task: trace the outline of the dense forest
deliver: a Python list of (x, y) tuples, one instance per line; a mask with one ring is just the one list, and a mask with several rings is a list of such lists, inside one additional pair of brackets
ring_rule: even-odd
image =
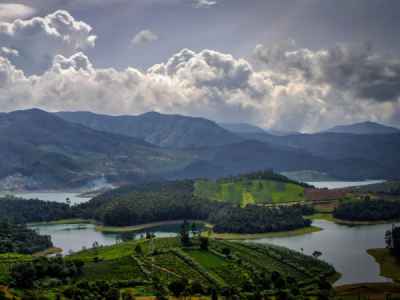
[(294, 207), (289, 207), (271, 208), (253, 205), (248, 205), (247, 207), (241, 208), (232, 206), (223, 208), (210, 214), (209, 220), (214, 226), (213, 231), (220, 233), (257, 233), (283, 231), (292, 230), (309, 226), (311, 225), (311, 221), (303, 218), (302, 214), (302, 210)]
[(206, 220), (210, 212), (223, 206), (224, 204), (198, 198), (193, 196), (193, 181), (178, 181), (158, 184), (153, 184), (143, 185), (130, 192), (105, 202), (100, 198), (94, 199), (92, 203), (87, 203), (84, 208), (87, 213), (92, 206), (94, 213), (94, 217), (106, 225), (117, 226), (124, 226), (168, 220), (189, 219)]
[(33, 230), (26, 227), (26, 225), (20, 224), (15, 224), (3, 221), (0, 224), (0, 253), (8, 253), (12, 252), (24, 254), (31, 254), (37, 252), (42, 251), (53, 246), (49, 236), (42, 236), (38, 234)]
[(387, 220), (396, 219), (400, 217), (400, 203), (392, 201), (386, 200), (370, 200), (369, 199), (362, 201), (358, 201), (343, 203), (338, 206), (333, 213), (334, 217), (340, 219), (352, 221), (370, 221)]
[(43, 222), (69, 218), (73, 217), (74, 215), (70, 208), (67, 204), (53, 202), (43, 201), (35, 199), (30, 200), (17, 198), (11, 196), (11, 197), (0, 198), (0, 220), (6, 220), (18, 223)]

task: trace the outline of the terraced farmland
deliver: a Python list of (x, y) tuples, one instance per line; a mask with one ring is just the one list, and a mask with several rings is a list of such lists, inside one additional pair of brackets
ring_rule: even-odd
[[(60, 293), (67, 295), (72, 292), (71, 287), (79, 288), (82, 294), (96, 287), (103, 287), (119, 289), (122, 294), (128, 292), (133, 296), (154, 296), (162, 290), (168, 294), (168, 289), (172, 283), (182, 282), (189, 287), (188, 291), (194, 295), (210, 296), (210, 291), (214, 289), (219, 293), (223, 293), (234, 288), (236, 293), (254, 293), (255, 285), (272, 297), (265, 298), (271, 300), (283, 290), (305, 295), (308, 300), (314, 299), (315, 293), (318, 293), (319, 283), (335, 274), (334, 268), (323, 262), (293, 251), (275, 246), (213, 240), (208, 240), (208, 248), (201, 247), (201, 239), (193, 237), (189, 246), (182, 246), (179, 238), (163, 238), (159, 239), (131, 241), (111, 246), (102, 246), (79, 252), (66, 257), (66, 262), (75, 262), (79, 260), (84, 262), (82, 270), (76, 277), (70, 278), (66, 285), (60, 284), (49, 290), (45, 284), (40, 291), (47, 295)], [(9, 268), (14, 262), (30, 261), (33, 257), (5, 255), (0, 258), (2, 282), (11, 284), (11, 279), (8, 275)], [(36, 284), (46, 283), (48, 278), (44, 278)], [(11, 293), (19, 292), (11, 289)], [(194, 286), (198, 289), (191, 290)]]

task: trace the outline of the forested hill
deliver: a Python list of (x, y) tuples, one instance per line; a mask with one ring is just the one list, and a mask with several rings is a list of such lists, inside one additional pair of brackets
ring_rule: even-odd
[[(215, 216), (217, 212), (227, 212), (241, 222), (237, 223), (235, 228), (241, 232), (246, 230), (250, 233), (260, 232), (264, 230), (278, 231), (304, 227), (311, 225), (302, 218), (303, 210), (296, 207), (285, 209), (275, 209), (265, 208), (251, 209), (250, 206), (261, 203), (274, 203), (305, 200), (304, 195), (304, 186), (272, 172), (259, 172), (240, 176), (222, 179), (217, 182), (201, 180), (194, 181), (190, 180), (157, 182), (128, 186), (108, 192), (74, 208), (77, 217), (88, 218), (93, 218), (107, 225), (118, 226), (124, 226), (163, 221), (184, 219), (205, 220), (211, 220), (217, 226), (219, 222)], [(216, 228), (227, 228), (222, 226)]]
[(185, 164), (187, 155), (183, 156), (179, 153), (161, 149), (142, 140), (130, 137), (98, 131), (76, 124), (68, 122), (54, 115), (38, 109), (17, 111), (0, 115), (0, 182), (6, 178), (5, 182), (13, 186), (13, 181), (20, 180), (16, 187), (31, 188), (59, 188), (83, 184), (89, 180), (97, 178), (101, 176), (112, 177), (117, 181), (118, 177), (129, 178), (129, 176), (148, 175), (170, 169)]
[(65, 120), (83, 125), (98, 130), (139, 138), (158, 146), (172, 148), (210, 147), (233, 143), (243, 140), (233, 133), (221, 127), (214, 122), (203, 118), (197, 118), (179, 115), (170, 115), (151, 112), (136, 116), (113, 116), (96, 114), (89, 112), (60, 112), (56, 114)]

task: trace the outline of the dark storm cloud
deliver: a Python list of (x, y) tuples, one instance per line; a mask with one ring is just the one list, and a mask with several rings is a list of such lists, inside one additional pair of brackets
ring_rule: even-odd
[(400, 96), (400, 59), (391, 57), (376, 53), (367, 45), (360, 47), (340, 45), (329, 49), (318, 50), (314, 51), (306, 48), (296, 49), (294, 43), (286, 43), (279, 45), (275, 45), (269, 48), (261, 45), (257, 46), (255, 52), (256, 57), (267, 64), (289, 74), (294, 72), (300, 73), (304, 80), (312, 82), (316, 84), (327, 84), (335, 89), (349, 91), (353, 93), (356, 98), (370, 99), (378, 102), (393, 101), (397, 101)]

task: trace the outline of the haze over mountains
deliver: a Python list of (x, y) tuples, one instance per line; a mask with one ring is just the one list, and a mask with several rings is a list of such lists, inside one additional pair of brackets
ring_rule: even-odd
[[(397, 131), (378, 124), (363, 126), (364, 130), (360, 132), (358, 124), (347, 126), (346, 133), (324, 132), (313, 134), (272, 135), (257, 127), (246, 124), (222, 124), (223, 128), (216, 123), (206, 119), (174, 115), (165, 115), (153, 112), (137, 116), (112, 116), (95, 114), (88, 112), (62, 112), (54, 114), (36, 109), (0, 114), (0, 188), (5, 189), (23, 189), (32, 188), (39, 189), (79, 187), (103, 175), (111, 182), (117, 183), (132, 182), (157, 178), (185, 178), (206, 177), (211, 178), (265, 169), (272, 169), (278, 172), (311, 170), (341, 179), (393, 179), (398, 178), (400, 135)], [(351, 130), (364, 134), (354, 134)], [(370, 133), (365, 127), (372, 128)]]

